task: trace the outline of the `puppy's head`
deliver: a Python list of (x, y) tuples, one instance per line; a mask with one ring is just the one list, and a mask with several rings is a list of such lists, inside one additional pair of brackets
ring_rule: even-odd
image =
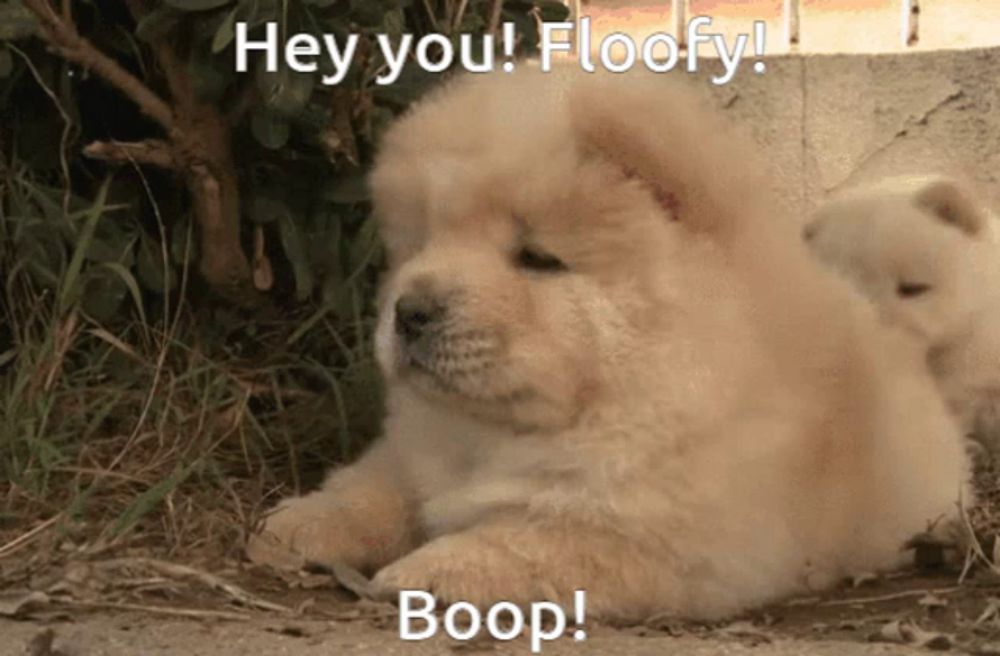
[[(371, 181), (376, 211), (391, 265), (381, 291), (376, 355), (391, 385), (407, 385), (434, 402), (450, 404), (459, 411), (526, 429), (564, 427), (574, 422), (586, 406), (599, 402), (607, 386), (627, 375), (628, 366), (641, 358), (641, 345), (665, 320), (661, 278), (679, 244), (676, 203), (694, 199), (695, 184), (656, 178), (655, 161), (643, 161), (648, 170), (638, 172), (623, 161), (623, 154), (663, 138), (672, 126), (655, 123), (657, 117), (670, 112), (694, 112), (689, 101), (657, 91), (651, 99), (649, 86), (617, 81), (618, 93), (595, 93), (595, 88), (608, 82), (569, 72), (520, 71), (512, 75), (466, 76), (425, 100), (387, 132)], [(636, 131), (609, 135), (593, 129), (601, 115), (637, 123)], [(640, 118), (627, 113), (659, 103), (657, 116)]]
[(886, 320), (904, 327), (933, 344), (945, 343), (966, 328), (984, 296), (982, 287), (989, 284), (989, 258), (984, 249), (992, 237), (991, 218), (964, 186), (949, 178), (935, 176), (922, 178), (897, 178), (849, 191), (827, 202), (816, 211), (804, 231), (805, 240), (820, 259), (852, 280), (861, 292), (874, 301)]

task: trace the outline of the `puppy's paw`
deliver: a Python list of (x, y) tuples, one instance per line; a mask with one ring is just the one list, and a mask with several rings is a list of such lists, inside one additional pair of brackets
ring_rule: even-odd
[(270, 531), (265, 527), (260, 532), (250, 535), (244, 550), (247, 558), (254, 564), (268, 566), (278, 570), (297, 571), (303, 568), (306, 564), (305, 558), (300, 554), (295, 552), (274, 533)]
[(379, 597), (395, 601), (400, 590), (422, 590), (433, 594), (438, 603), (445, 605), (459, 601), (467, 601), (481, 608), (485, 608), (500, 601), (508, 601), (521, 605), (536, 599), (541, 592), (537, 582), (528, 574), (526, 564), (504, 550), (477, 539), (474, 535), (460, 534), (439, 538), (380, 570), (373, 579), (372, 584)]
[(308, 496), (285, 500), (267, 518), (261, 530), (249, 538), (245, 551), (250, 562), (269, 566), (282, 570), (299, 570), (309, 564), (329, 565), (336, 562), (344, 562), (357, 567), (363, 559), (366, 545), (363, 538), (351, 535), (351, 521), (328, 502), (323, 503), (312, 497)]

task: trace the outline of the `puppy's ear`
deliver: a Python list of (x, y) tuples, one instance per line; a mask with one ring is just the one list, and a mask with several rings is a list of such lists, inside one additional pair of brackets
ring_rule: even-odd
[(916, 192), (915, 201), (918, 206), (930, 212), (943, 222), (956, 227), (969, 235), (977, 237), (982, 235), (987, 231), (989, 218), (985, 209), (965, 186), (950, 178), (941, 178), (929, 182)]
[(649, 186), (667, 216), (676, 217), (684, 226), (725, 239), (754, 228), (754, 216), (767, 218), (767, 205), (759, 202), (768, 185), (761, 183), (748, 148), (713, 109), (709, 108), (689, 84), (665, 77), (634, 72), (627, 75), (594, 74), (572, 88), (569, 99), (572, 127), (583, 148), (613, 162), (629, 177), (640, 179)]

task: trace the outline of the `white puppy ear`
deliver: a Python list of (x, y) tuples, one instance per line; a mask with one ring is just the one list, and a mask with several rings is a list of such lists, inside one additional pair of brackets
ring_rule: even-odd
[(981, 236), (988, 228), (988, 214), (969, 190), (957, 181), (949, 178), (941, 178), (929, 182), (915, 193), (915, 201), (918, 206), (928, 211), (945, 223), (952, 225), (972, 236)]

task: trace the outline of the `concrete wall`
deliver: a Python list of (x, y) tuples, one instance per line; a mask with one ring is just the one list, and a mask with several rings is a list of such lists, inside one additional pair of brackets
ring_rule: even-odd
[[(731, 116), (748, 126), (774, 172), (777, 191), (792, 210), (803, 215), (831, 190), (884, 175), (938, 171), (959, 173), (977, 185), (994, 207), (1000, 208), (1000, 48), (877, 55), (778, 56), (766, 59), (767, 71), (761, 75), (753, 73), (752, 62), (744, 62), (733, 81), (711, 92)], [(716, 68), (717, 62), (704, 62), (706, 74)]]

